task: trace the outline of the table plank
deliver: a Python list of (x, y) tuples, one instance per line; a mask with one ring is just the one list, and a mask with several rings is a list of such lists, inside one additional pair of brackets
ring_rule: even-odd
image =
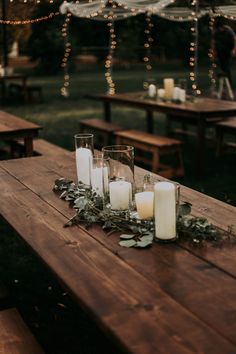
[(61, 213), (47, 203), (38, 195), (32, 192), (17, 179), (2, 170), (1, 178), (4, 202), (0, 207), (1, 212), (21, 236), (55, 273), (69, 289), (83, 307), (92, 313), (94, 317), (122, 346), (128, 353), (191, 353), (195, 352), (218, 353), (232, 353), (236, 350), (236, 346), (205, 324), (161, 290), (158, 286), (154, 285), (116, 255), (98, 242), (85, 231), (77, 227), (64, 229), (62, 226), (66, 219)]
[(0, 111), (0, 134), (6, 132), (4, 131), (9, 131), (33, 130), (37, 130), (42, 129), (40, 126), (34, 123), (25, 120), (8, 113), (4, 111)]

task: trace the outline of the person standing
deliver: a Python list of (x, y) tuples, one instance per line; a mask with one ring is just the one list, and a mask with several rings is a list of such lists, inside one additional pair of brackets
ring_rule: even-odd
[(231, 67), (232, 59), (236, 54), (236, 37), (235, 33), (232, 28), (224, 23), (224, 18), (218, 16), (215, 20), (215, 25), (214, 38), (213, 36), (214, 42), (214, 49), (218, 63), (219, 67), (223, 73), (220, 73), (228, 78), (232, 89), (233, 87), (233, 83), (231, 71)]

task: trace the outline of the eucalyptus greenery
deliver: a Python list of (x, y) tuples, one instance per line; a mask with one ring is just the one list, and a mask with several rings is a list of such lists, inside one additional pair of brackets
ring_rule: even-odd
[[(103, 199), (90, 188), (80, 184), (76, 185), (73, 181), (68, 180), (64, 178), (56, 179), (53, 190), (58, 193), (60, 198), (68, 202), (76, 211), (74, 216), (64, 225), (65, 227), (82, 222), (88, 227), (95, 223), (100, 224), (104, 230), (109, 230), (109, 234), (115, 231), (121, 232), (119, 243), (120, 246), (129, 247), (145, 248), (152, 245), (154, 237), (154, 224), (153, 220), (142, 220), (138, 219), (135, 213), (126, 212), (114, 213), (109, 207), (103, 208)], [(184, 237), (195, 243), (199, 243), (203, 241), (219, 241), (222, 237), (218, 229), (215, 227), (204, 218), (195, 217), (191, 215), (191, 204), (185, 202), (179, 206), (177, 226), (179, 237)]]

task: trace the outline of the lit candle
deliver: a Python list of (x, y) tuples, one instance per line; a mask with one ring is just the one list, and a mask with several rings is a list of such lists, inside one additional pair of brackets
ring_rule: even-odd
[(168, 240), (172, 239), (176, 237), (176, 199), (175, 184), (168, 182), (157, 182), (154, 187), (154, 202), (155, 224), (155, 232), (156, 238), (163, 240)]
[(180, 95), (181, 89), (178, 87), (174, 87), (173, 92), (173, 100), (178, 101), (176, 100), (180, 100)]
[(90, 185), (90, 178), (92, 159), (92, 152), (90, 149), (84, 148), (79, 148), (77, 149), (76, 150), (76, 161), (77, 175), (78, 181), (79, 181), (87, 185)]
[(179, 99), (181, 103), (187, 102), (186, 101), (186, 90), (184, 89), (180, 89), (179, 95)]
[(121, 181), (116, 181), (110, 182), (109, 187), (111, 209), (116, 210), (125, 210), (129, 209), (130, 204), (132, 195), (132, 186), (130, 182), (119, 180)]
[(99, 167), (97, 168), (93, 168), (91, 171), (91, 181), (92, 189), (95, 190), (98, 195), (103, 196), (104, 196), (104, 191), (107, 191), (108, 189), (108, 168), (106, 167)]
[(162, 88), (157, 90), (157, 94), (158, 98), (163, 99), (165, 96), (165, 90)]
[(152, 98), (156, 96), (156, 86), (154, 84), (150, 84), (148, 88), (148, 96)]
[(136, 193), (135, 196), (135, 200), (138, 214), (140, 219), (149, 219), (153, 217), (154, 199), (154, 192), (150, 191), (146, 191), (144, 192)]
[(174, 83), (174, 79), (170, 78), (166, 78), (165, 80), (164, 78), (164, 84), (165, 94), (165, 98), (169, 100), (171, 100), (173, 96)]

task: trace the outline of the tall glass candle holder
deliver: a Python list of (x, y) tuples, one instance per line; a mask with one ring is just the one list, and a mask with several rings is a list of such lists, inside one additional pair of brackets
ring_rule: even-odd
[(168, 242), (176, 240), (177, 236), (177, 228), (176, 230), (177, 222), (179, 201), (180, 187), (178, 183), (168, 182), (157, 182), (154, 187), (154, 206), (155, 228), (155, 240), (164, 242)]
[(107, 146), (102, 149), (104, 159), (108, 159), (109, 167), (108, 197), (108, 202), (110, 206), (111, 210), (118, 211), (127, 211), (131, 209), (133, 202), (134, 180), (134, 149), (132, 146), (120, 145), (115, 145), (111, 146)]
[(93, 148), (93, 134), (88, 134), (84, 133), (82, 134), (77, 134), (74, 136), (75, 142), (76, 165), (78, 183), (82, 183), (85, 185), (90, 186), (91, 184), (91, 170), (92, 166)]
[(108, 172), (109, 168), (108, 163), (108, 159), (104, 159), (102, 155), (98, 155), (100, 156), (96, 156), (92, 159), (91, 180), (91, 186), (93, 190), (94, 191), (95, 191), (97, 195), (103, 198), (105, 197), (105, 196), (108, 192)]

